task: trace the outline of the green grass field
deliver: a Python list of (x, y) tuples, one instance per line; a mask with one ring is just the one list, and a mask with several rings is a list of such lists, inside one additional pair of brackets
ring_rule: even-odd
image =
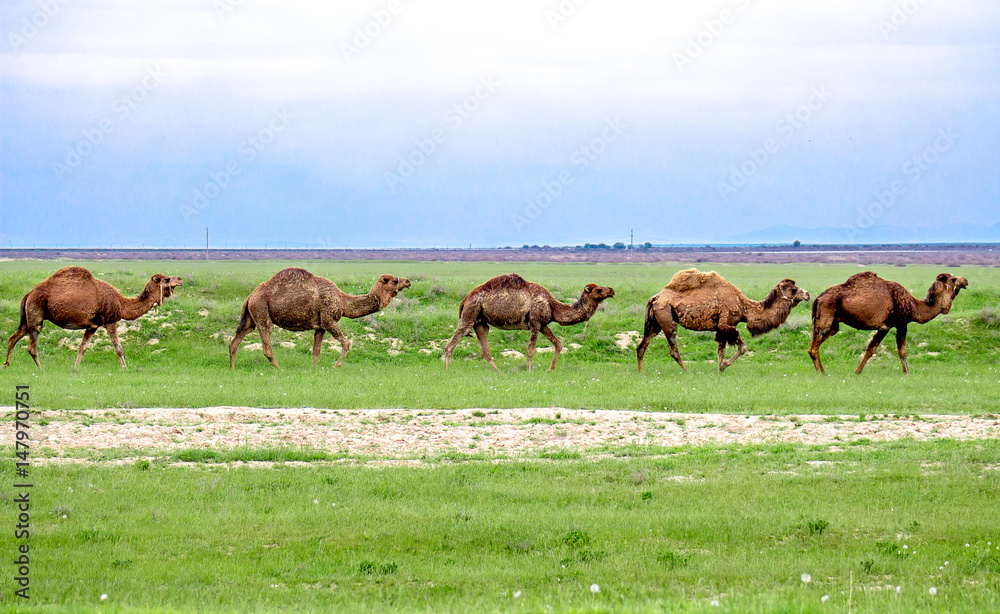
[[(923, 325), (910, 325), (908, 343), (912, 375), (902, 375), (891, 335), (860, 378), (852, 374), (871, 333), (845, 328), (822, 347), (829, 378), (816, 375), (806, 352), (810, 331), (809, 304), (799, 305), (783, 328), (753, 339), (743, 330), (751, 351), (721, 376), (717, 371), (713, 334), (680, 331), (678, 342), (692, 373), (684, 374), (670, 358), (662, 335), (649, 346), (643, 375), (635, 372), (635, 335), (642, 332), (645, 302), (686, 264), (585, 264), (406, 262), (89, 262), (81, 263), (128, 295), (135, 295), (153, 272), (183, 275), (185, 282), (173, 301), (129, 325), (122, 341), (130, 369), (121, 371), (104, 331), (98, 332), (79, 369), (72, 368), (81, 333), (46, 324), (39, 341), (43, 371), (36, 370), (21, 340), (3, 379), (34, 386), (36, 403), (42, 408), (149, 407), (231, 405), (340, 408), (403, 407), (423, 408), (556, 406), (586, 408), (773, 413), (937, 412), (992, 413), (1000, 409), (996, 386), (1000, 377), (1000, 269), (974, 267), (946, 269), (969, 278), (970, 288), (958, 296), (952, 312)], [(311, 367), (312, 334), (277, 331), (273, 339), (282, 370), (273, 370), (261, 352), (245, 348), (260, 341), (255, 332), (245, 337), (234, 372), (228, 369), (227, 335), (233, 334), (242, 302), (257, 284), (293, 263), (329, 278), (350, 293), (366, 292), (376, 275), (386, 272), (409, 277), (414, 283), (380, 314), (340, 323), (353, 344), (342, 368), (333, 370), (337, 352), (325, 345), (318, 370)], [(501, 357), (503, 350), (526, 351), (527, 332), (491, 330), (489, 339), (502, 372), (494, 374), (478, 356), (474, 338), (462, 340), (450, 371), (444, 370), (440, 351), (456, 326), (458, 304), (470, 289), (495, 274), (515, 272), (549, 287), (559, 299), (573, 301), (588, 282), (614, 286), (616, 293), (586, 325), (552, 328), (565, 345), (576, 348), (562, 354), (555, 372), (547, 372), (548, 354), (536, 354), (536, 369), (527, 373), (524, 358)], [(752, 298), (761, 299), (779, 279), (791, 277), (815, 295), (861, 269), (853, 265), (728, 265), (714, 267)], [(16, 330), (20, 297), (65, 262), (5, 262), (0, 282), (0, 329), (5, 337)], [(942, 267), (872, 267), (882, 276), (899, 281), (921, 297)]]
[[(142, 461), (124, 466), (56, 465), (37, 472), (33, 503), (32, 590), (40, 611), (222, 611), (467, 612), (471, 611), (872, 612), (992, 612), (1000, 608), (1000, 538), (995, 515), (1000, 482), (1000, 443), (991, 442), (860, 443), (839, 451), (802, 446), (684, 447), (647, 457), (635, 449), (597, 461), (469, 462), (378, 469), (328, 463), (253, 469), (198, 464), (182, 468)], [(5, 554), (13, 551), (12, 530), (0, 536)]]
[[(17, 612), (373, 612), (988, 612), (1000, 610), (1000, 534), (995, 516), (1000, 493), (1000, 439), (976, 441), (841, 442), (837, 445), (605, 446), (599, 452), (511, 459), (477, 455), (424, 459), (415, 467), (300, 448), (163, 450), (137, 461), (134, 454), (71, 452), (74, 463), (35, 448), (32, 471), (31, 602), (14, 599), (13, 572), (3, 584), (0, 605)], [(684, 374), (669, 357), (662, 336), (650, 345), (642, 375), (635, 371), (635, 338), (620, 348), (621, 335), (642, 330), (644, 303), (686, 264), (541, 264), (418, 262), (4, 262), (0, 280), (0, 328), (5, 339), (16, 327), (20, 297), (60, 266), (79, 263), (132, 296), (154, 272), (183, 275), (185, 283), (172, 302), (134, 322), (122, 339), (129, 368), (122, 371), (103, 331), (77, 370), (72, 368), (81, 333), (46, 325), (40, 339), (41, 372), (34, 367), (22, 341), (1, 377), (12, 403), (15, 385), (30, 385), (34, 410), (66, 411), (67, 420), (86, 420), (72, 409), (215, 406), (365, 408), (558, 407), (744, 414), (964, 414), (989, 417), (1000, 413), (1000, 268), (871, 267), (921, 296), (942, 269), (970, 279), (950, 314), (909, 329), (911, 375), (903, 376), (891, 337), (860, 377), (852, 374), (870, 334), (845, 328), (822, 348), (829, 377), (816, 374), (806, 353), (810, 328), (808, 305), (799, 306), (780, 330), (746, 341), (753, 352), (719, 375), (712, 335), (681, 330), (678, 342), (692, 372)], [(311, 368), (311, 334), (278, 332), (273, 337), (281, 370), (274, 370), (259, 351), (240, 349), (235, 372), (229, 369), (227, 342), (248, 292), (285, 266), (303, 266), (354, 293), (364, 292), (381, 272), (409, 277), (414, 284), (381, 314), (340, 324), (354, 344), (341, 369), (332, 369), (337, 353), (325, 346), (318, 369)], [(562, 300), (574, 300), (589, 281), (617, 290), (587, 326), (552, 327), (567, 347), (555, 372), (545, 371), (549, 354), (536, 354), (537, 369), (527, 373), (524, 358), (500, 357), (503, 350), (525, 351), (527, 333), (492, 330), (490, 338), (500, 373), (475, 358), (478, 344), (466, 338), (445, 372), (440, 351), (457, 323), (457, 305), (470, 288), (496, 274), (511, 272), (546, 285)], [(815, 295), (862, 268), (844, 265), (729, 265), (712, 267), (758, 300), (786, 276)], [(15, 459), (11, 443), (0, 442), (5, 526), (0, 533), (0, 553), (14, 561)], [(237, 464), (251, 459), (275, 462), (255, 467)]]

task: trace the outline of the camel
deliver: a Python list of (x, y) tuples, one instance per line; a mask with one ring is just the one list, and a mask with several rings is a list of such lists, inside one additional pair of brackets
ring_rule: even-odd
[(341, 344), (341, 352), (335, 366), (340, 367), (351, 344), (337, 325), (341, 317), (356, 319), (379, 311), (386, 307), (399, 292), (411, 285), (408, 279), (386, 274), (379, 277), (368, 294), (354, 296), (344, 293), (334, 282), (299, 268), (286, 268), (258, 286), (244, 302), (236, 333), (229, 345), (231, 369), (235, 367), (235, 355), (243, 337), (255, 328), (261, 337), (263, 352), (275, 368), (279, 367), (272, 350), (270, 339), (272, 325), (291, 331), (314, 330), (313, 355), (313, 367), (317, 366), (324, 332), (330, 332)]
[(873, 272), (865, 271), (852, 276), (844, 283), (830, 287), (817, 297), (812, 307), (812, 339), (808, 352), (818, 372), (825, 373), (820, 357), (820, 346), (830, 337), (837, 333), (841, 322), (859, 330), (875, 330), (855, 373), (860, 374), (878, 346), (892, 327), (896, 329), (897, 351), (904, 373), (909, 373), (905, 345), (908, 322), (926, 323), (941, 313), (947, 314), (960, 290), (969, 286), (966, 278), (943, 273), (939, 274), (929, 289), (926, 300), (917, 299), (899, 283), (882, 279)]
[(570, 305), (558, 302), (546, 288), (536, 283), (528, 282), (517, 274), (497, 276), (474, 288), (462, 301), (459, 310), (460, 322), (453, 336), (444, 349), (445, 367), (449, 366), (452, 354), (460, 339), (474, 329), (480, 344), (480, 357), (485, 359), (493, 369), (498, 371), (489, 350), (487, 337), (490, 325), (505, 330), (530, 330), (527, 352), (527, 370), (531, 370), (537, 336), (540, 331), (554, 345), (554, 354), (549, 371), (553, 370), (563, 346), (547, 325), (554, 321), (564, 326), (588, 321), (604, 300), (616, 296), (612, 288), (599, 286), (593, 283), (586, 285), (579, 299)]
[[(647, 304), (643, 338), (637, 347), (638, 371), (642, 371), (643, 356), (652, 338), (662, 330), (668, 341), (671, 355), (683, 370), (687, 371), (676, 343), (677, 325), (696, 331), (715, 331), (718, 345), (718, 361), (720, 373), (731, 365), (748, 349), (736, 327), (743, 321), (753, 337), (775, 329), (785, 322), (793, 307), (802, 301), (811, 300), (808, 292), (796, 286), (793, 280), (785, 279), (778, 283), (763, 301), (758, 302), (747, 298), (736, 287), (714, 271), (704, 273), (692, 268), (677, 272), (662, 291), (650, 298)], [(738, 346), (735, 355), (727, 361), (725, 355), (726, 345)]]
[(28, 351), (40, 369), (41, 365), (37, 352), (37, 338), (46, 319), (65, 329), (85, 329), (74, 367), (78, 367), (92, 335), (102, 326), (106, 329), (122, 367), (127, 367), (117, 332), (117, 323), (121, 320), (135, 320), (171, 296), (175, 287), (182, 285), (182, 277), (154, 274), (136, 298), (124, 297), (109, 283), (95, 278), (87, 269), (80, 267), (66, 267), (59, 270), (24, 296), (20, 306), (20, 322), (17, 330), (8, 340), (8, 349), (3, 367), (9, 366), (10, 355), (17, 342), (25, 335), (29, 336)]

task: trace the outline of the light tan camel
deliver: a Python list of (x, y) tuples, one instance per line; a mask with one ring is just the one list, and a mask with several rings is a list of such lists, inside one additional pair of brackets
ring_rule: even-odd
[(817, 371), (824, 372), (820, 357), (820, 345), (837, 332), (841, 322), (857, 329), (875, 331), (855, 372), (860, 373), (890, 329), (896, 328), (897, 351), (905, 374), (909, 372), (905, 344), (908, 322), (926, 323), (941, 313), (947, 314), (960, 290), (969, 286), (966, 278), (943, 273), (939, 274), (929, 289), (926, 300), (917, 299), (899, 283), (882, 279), (873, 272), (865, 271), (852, 276), (844, 283), (830, 287), (817, 297), (812, 308), (813, 331), (811, 344), (808, 350)]
[[(638, 368), (641, 373), (644, 354), (652, 338), (662, 330), (669, 343), (671, 356), (686, 371), (676, 341), (677, 325), (696, 331), (715, 331), (718, 345), (718, 362), (721, 373), (748, 349), (740, 335), (736, 325), (744, 322), (753, 337), (774, 329), (783, 324), (796, 304), (811, 299), (808, 292), (796, 286), (793, 280), (787, 279), (780, 281), (762, 302), (747, 299), (736, 287), (714, 271), (705, 273), (692, 268), (676, 273), (662, 291), (650, 298), (647, 304), (643, 338), (637, 347)], [(726, 344), (737, 345), (736, 355), (725, 361)]]
[(498, 370), (489, 351), (487, 338), (490, 325), (505, 330), (530, 330), (530, 335), (527, 350), (527, 367), (530, 372), (537, 336), (540, 332), (553, 343), (554, 353), (549, 371), (554, 370), (562, 345), (547, 325), (553, 322), (566, 326), (589, 320), (603, 300), (615, 296), (613, 288), (588, 284), (579, 299), (571, 305), (558, 302), (546, 288), (536, 283), (528, 282), (516, 274), (497, 276), (474, 288), (462, 301), (459, 312), (460, 322), (453, 336), (446, 346), (444, 352), (446, 370), (450, 362), (452, 354), (460, 339), (474, 329), (480, 344), (480, 356), (486, 360), (494, 370)]
[(79, 365), (92, 335), (102, 326), (106, 329), (123, 368), (126, 364), (115, 324), (121, 320), (135, 320), (171, 296), (175, 287), (182, 285), (182, 277), (154, 274), (136, 298), (124, 297), (110, 284), (94, 277), (87, 269), (80, 267), (67, 267), (59, 270), (24, 296), (21, 302), (19, 328), (8, 340), (7, 354), (3, 367), (8, 366), (12, 349), (23, 336), (29, 336), (28, 351), (39, 368), (41, 367), (37, 352), (37, 338), (46, 319), (65, 329), (85, 329), (84, 335), (79, 348), (75, 366)]
[(244, 336), (256, 327), (262, 342), (263, 352), (275, 368), (279, 366), (273, 354), (270, 339), (272, 325), (291, 331), (314, 330), (313, 367), (317, 365), (324, 332), (330, 332), (340, 343), (342, 349), (335, 367), (340, 367), (351, 344), (337, 325), (341, 317), (359, 318), (379, 311), (388, 305), (398, 292), (410, 286), (409, 280), (386, 274), (379, 277), (368, 294), (354, 296), (342, 292), (334, 282), (299, 268), (286, 268), (258, 286), (244, 302), (236, 333), (229, 345), (230, 355), (230, 367), (234, 369), (236, 352)]

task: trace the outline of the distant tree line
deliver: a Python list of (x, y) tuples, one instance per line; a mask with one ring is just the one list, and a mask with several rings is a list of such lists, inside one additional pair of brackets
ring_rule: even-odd
[[(526, 244), (522, 245), (520, 249), (547, 250), (602, 250), (625, 249), (629, 246), (622, 242), (617, 242), (611, 245), (604, 243), (592, 244), (594, 243), (586, 243), (582, 245), (559, 247), (554, 248), (548, 245)], [(646, 242), (640, 245), (636, 245), (634, 249), (651, 249), (654, 245), (650, 242)], [(510, 245), (499, 249), (514, 249)]]

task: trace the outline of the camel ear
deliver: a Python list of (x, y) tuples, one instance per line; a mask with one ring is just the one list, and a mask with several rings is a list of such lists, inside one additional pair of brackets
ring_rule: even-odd
[(942, 273), (937, 276), (936, 280), (941, 282), (944, 283), (948, 282), (949, 280), (950, 275), (946, 273)]
[(152, 281), (153, 281), (158, 284), (163, 282), (164, 278), (165, 277), (161, 274), (154, 274), (152, 277)]
[(593, 290), (599, 286), (595, 285), (597, 284), (591, 283), (587, 285), (586, 284), (584, 291), (585, 293), (589, 293), (593, 291)]
[(393, 280), (393, 276), (388, 274), (384, 274), (380, 276), (379, 281), (383, 283), (388, 283)]

